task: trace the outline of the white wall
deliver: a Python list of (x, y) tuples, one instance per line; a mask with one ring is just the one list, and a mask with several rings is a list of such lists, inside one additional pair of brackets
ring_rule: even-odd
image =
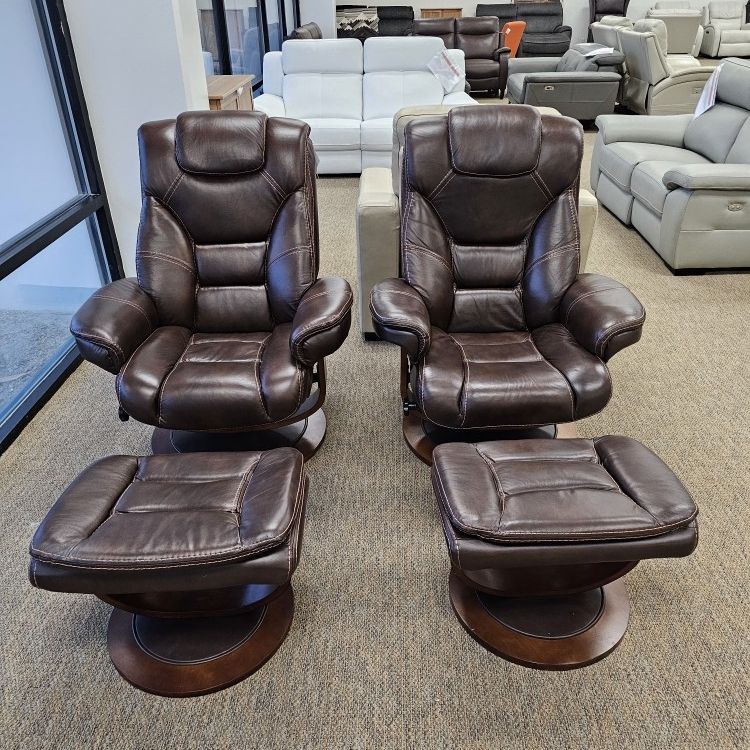
[(85, 97), (126, 274), (133, 275), (135, 271), (134, 255), (141, 200), (137, 140), (137, 129), (145, 121), (174, 117), (182, 111), (209, 108), (195, 0), (64, 0)]
[[(336, 38), (335, 6), (336, 4), (335, 0), (300, 0), (301, 23), (316, 22), (320, 27), (324, 38)], [(356, 4), (356, 3), (342, 0), (341, 4)], [(403, 3), (392, 2), (391, 4), (404, 4)]]

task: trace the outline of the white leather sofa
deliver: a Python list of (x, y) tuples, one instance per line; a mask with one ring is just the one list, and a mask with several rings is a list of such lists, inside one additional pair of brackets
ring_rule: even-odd
[(653, 8), (647, 10), (647, 17), (661, 20), (665, 23), (667, 30), (668, 47), (667, 54), (686, 54), (697, 57), (700, 52), (704, 34), (702, 23), (704, 15), (703, 9), (691, 7), (689, 0), (657, 0)]
[(750, 56), (750, 24), (745, 22), (745, 2), (738, 0), (715, 0), (709, 2), (706, 11), (707, 18), (705, 19), (703, 41), (701, 47), (702, 54), (712, 57), (742, 56)]
[[(366, 339), (377, 339), (368, 306), (373, 286), (384, 279), (399, 277), (400, 238), (400, 195), (401, 167), (406, 125), (412, 120), (422, 117), (446, 117), (452, 106), (428, 106), (423, 107), (407, 107), (397, 112), (393, 119), (393, 130), (394, 134), (391, 166), (387, 168), (368, 168), (362, 172), (356, 213), (357, 233), (358, 300), (357, 305), (362, 333)], [(598, 214), (598, 203), (593, 194), (582, 188), (579, 192), (580, 270), (584, 270)], [(538, 107), (539, 111), (548, 114), (560, 114), (554, 108)]]
[(673, 271), (743, 267), (750, 268), (750, 61), (731, 57), (723, 63), (719, 76), (715, 105), (700, 115), (651, 116), (605, 115), (597, 118), (598, 133), (591, 161), (591, 185), (599, 201), (624, 223), (634, 226)]
[(635, 113), (661, 115), (692, 113), (714, 68), (703, 66), (691, 55), (667, 55), (668, 43), (666, 27), (662, 20), (655, 19), (641, 19), (635, 23), (633, 29), (618, 29), (619, 48), (624, 55), (627, 72), (620, 103)]
[[(255, 107), (271, 116), (286, 116), (310, 123), (312, 139), (318, 159), (318, 174), (360, 173), (362, 169), (373, 166), (388, 166), (391, 160), (393, 116), (401, 107), (417, 105), (460, 105), (476, 103), (465, 92), (465, 75), (447, 92), (427, 66), (432, 58), (445, 49), (443, 40), (433, 37), (373, 37), (362, 43), (355, 39), (293, 40), (284, 42), (281, 52), (269, 52), (264, 57), (264, 93), (255, 99)], [(463, 75), (464, 59), (461, 50), (449, 50), (452, 59)]]

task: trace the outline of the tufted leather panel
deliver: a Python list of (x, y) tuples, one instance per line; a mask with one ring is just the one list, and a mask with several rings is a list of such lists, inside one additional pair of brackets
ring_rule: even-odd
[(80, 474), (59, 498), (37, 530), (31, 544), (30, 579), (35, 586), (62, 591), (85, 591), (104, 594), (166, 590), (173, 591), (238, 585), (249, 582), (285, 583), (296, 567), (306, 485), (302, 455), (290, 447), (260, 452), (146, 456), (111, 456), (94, 463)]

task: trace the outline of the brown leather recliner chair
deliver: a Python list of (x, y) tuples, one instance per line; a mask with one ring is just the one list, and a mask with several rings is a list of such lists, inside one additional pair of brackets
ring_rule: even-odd
[(338, 349), (349, 331), (352, 293), (347, 281), (336, 277), (317, 279), (319, 255), (313, 148), (308, 124), (252, 112), (190, 112), (169, 120), (147, 123), (139, 130), (143, 203), (136, 256), (137, 279), (118, 280), (95, 292), (74, 316), (70, 327), (84, 358), (117, 375), (116, 384), (122, 419), (129, 416), (156, 427), (152, 443), (155, 452), (268, 448), (291, 444), (311, 456), (325, 435), (325, 419), (320, 409), (325, 395), (324, 357)]
[(318, 24), (314, 22), (309, 22), (294, 29), (291, 33), (288, 38), (293, 40), (308, 39), (322, 39), (322, 32)]
[(510, 55), (510, 49), (505, 47), (500, 30), (499, 20), (495, 17), (467, 17), (454, 19), (428, 19), (414, 21), (414, 35), (435, 36), (441, 38), (447, 48), (459, 49), (464, 52), (465, 58), (466, 79), (472, 91), (488, 91), (503, 96), (508, 78), (508, 59)]
[(412, 449), (428, 464), (436, 442), (487, 440), (499, 430), (525, 430), (524, 436), (555, 433), (550, 425), (575, 421), (600, 411), (611, 398), (611, 380), (605, 361), (640, 338), (645, 312), (636, 298), (620, 283), (595, 274), (579, 274), (578, 184), (583, 144), (581, 125), (567, 118), (544, 116), (526, 105), (456, 108), (443, 118), (421, 118), (406, 125), (401, 204), (401, 279), (389, 279), (375, 286), (370, 300), (373, 321), (379, 337), (402, 346), (402, 393), (405, 411), (404, 434)]

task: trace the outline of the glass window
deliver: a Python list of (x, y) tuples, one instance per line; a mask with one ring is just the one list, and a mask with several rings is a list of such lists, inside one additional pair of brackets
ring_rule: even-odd
[(0, 68), (3, 72), (3, 99), (6, 105), (0, 120), (0, 164), (2, 168), (0, 179), (0, 245), (84, 191), (78, 181), (64, 124), (62, 120), (33, 9), (33, 2), (0, 3)]
[[(254, 85), (262, 80), (262, 59), (265, 52), (260, 0), (225, 0), (225, 12), (231, 68), (232, 73), (238, 74), (242, 73), (255, 75)], [(280, 49), (280, 42), (275, 45), (273, 40), (269, 49)], [(271, 31), (269, 25), (269, 40), (272, 40)]]
[(72, 343), (69, 328), (71, 316), (84, 301), (105, 281), (96, 262), (96, 248), (91, 237), (88, 221), (83, 221), (0, 281), (0, 423), (19, 399), (23, 397)]
[(206, 75), (221, 74), (221, 63), (218, 48), (216, 31), (214, 21), (214, 13), (212, 0), (196, 0), (199, 20), (199, 25), (203, 58)]
[(296, 9), (294, 0), (283, 0), (284, 6), (286, 26), (285, 35), (288, 36), (298, 24), (296, 17)]

